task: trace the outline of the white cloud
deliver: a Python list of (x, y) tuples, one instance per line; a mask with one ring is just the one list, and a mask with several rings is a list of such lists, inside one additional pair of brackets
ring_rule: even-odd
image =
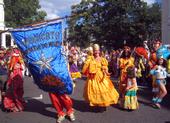
[[(46, 19), (52, 19), (57, 18), (61, 16), (62, 16), (62, 17), (67, 15), (70, 14), (71, 8), (72, 5), (80, 3), (81, 0), (38, 0), (40, 1), (41, 9), (45, 11), (46, 11), (47, 15)], [(142, 0), (148, 3), (150, 5), (154, 3), (156, 1), (154, 0)]]
[(65, 16), (67, 15), (62, 15), (62, 13), (66, 13), (70, 11), (71, 11), (71, 5), (72, 5), (80, 3), (81, 0), (40, 0), (41, 9), (45, 11), (46, 11), (47, 15), (47, 19), (51, 19), (58, 18), (60, 16)]
[(150, 5), (154, 3), (156, 1), (154, 0), (144, 0), (142, 1), (147, 2), (148, 5)]

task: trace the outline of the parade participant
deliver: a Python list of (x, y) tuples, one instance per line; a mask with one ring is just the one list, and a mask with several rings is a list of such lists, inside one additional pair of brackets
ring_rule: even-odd
[(157, 58), (156, 54), (157, 50), (161, 47), (162, 43), (160, 40), (155, 40), (153, 43), (153, 49), (151, 53), (150, 60), (149, 64), (151, 69), (156, 65)]
[[(61, 94), (49, 92), (49, 96), (53, 105), (54, 108), (56, 109), (58, 117), (56, 121), (56, 123), (60, 123), (65, 120), (65, 117), (68, 116), (71, 121), (75, 121), (75, 119), (76, 119), (74, 114), (73, 103), (71, 99), (68, 95), (69, 94), (64, 93), (66, 94)], [(72, 65), (72, 72), (74, 69), (74, 71), (76, 70)], [(70, 75), (73, 77), (78, 77), (75, 75)], [(70, 69), (70, 67), (68, 64), (68, 69)], [(66, 109), (66, 113), (65, 114), (64, 109)], [(74, 82), (73, 85), (74, 87)]]
[(120, 100), (119, 99), (120, 103), (120, 106), (123, 106), (125, 92), (126, 88), (127, 80), (127, 68), (130, 66), (134, 66), (134, 59), (135, 58), (131, 57), (131, 50), (129, 46), (125, 45), (124, 48), (123, 52), (120, 59), (119, 60), (120, 76), (119, 88)]
[(69, 70), (71, 74), (71, 76), (73, 80), (74, 85), (73, 85), (75, 88), (76, 80), (77, 78), (81, 78), (81, 73), (79, 71), (77, 66), (74, 61), (75, 58), (74, 57), (76, 56), (72, 55), (70, 56), (69, 57)]
[(90, 106), (95, 107), (101, 109), (100, 112), (103, 108), (105, 110), (107, 106), (111, 105), (112, 104), (116, 104), (118, 100), (119, 96), (119, 95), (110, 79), (110, 73), (108, 73), (108, 63), (106, 59), (100, 56), (100, 48), (98, 44), (94, 44), (93, 47), (93, 56), (89, 56), (85, 62), (84, 66), (83, 67), (82, 73), (87, 76), (87, 80), (84, 89), (84, 96), (85, 100), (89, 103)]
[(0, 103), (1, 103), (3, 99), (2, 100), (3, 96), (3, 89), (5, 81), (3, 81), (3, 77), (5, 73), (6, 74), (5, 62), (4, 58), (5, 54), (5, 50), (6, 49), (2, 48), (0, 50)]
[(117, 59), (117, 55), (115, 50), (112, 50), (111, 55), (111, 59), (109, 63), (109, 72), (113, 74), (111, 75), (115, 78), (119, 77), (118, 76), (118, 72), (119, 72), (118, 68)]
[(167, 70), (170, 75), (170, 55), (167, 60)]
[(3, 72), (3, 69), (5, 69), (5, 61), (4, 56), (5, 58), (6, 50), (3, 48), (1, 48), (0, 51), (0, 61), (1, 73)]
[(149, 58), (148, 57), (148, 52), (144, 47), (138, 46), (140, 47), (136, 47), (134, 51), (135, 64), (136, 70), (136, 74), (138, 85), (143, 85), (141, 86), (147, 85), (147, 77), (146, 79), (147, 75), (146, 70), (147, 70), (147, 66), (146, 64)]
[(73, 79), (80, 78), (81, 78), (81, 73), (79, 71), (77, 66), (74, 61), (74, 56), (69, 56), (69, 67), (71, 75), (71, 76)]
[[(24, 58), (26, 59), (25, 61), (30, 71), (35, 84), (41, 89), (49, 94), (52, 103), (55, 109), (57, 110), (56, 121), (58, 123), (62, 122), (65, 118), (65, 115), (67, 114), (73, 122), (75, 120), (74, 113), (74, 111), (72, 107), (72, 101), (68, 95), (72, 93), (73, 91), (73, 86), (71, 77), (68, 68), (68, 63), (66, 58), (66, 54), (63, 50), (62, 41), (63, 43), (62, 28), (62, 21), (56, 21), (43, 24), (33, 25), (30, 27), (21, 28), (15, 29), (10, 30), (11, 33), (15, 41), (15, 42), (20, 49), (23, 54)], [(66, 113), (64, 111), (64, 107), (66, 109)], [(53, 36), (57, 34), (57, 37)]]
[[(153, 44), (153, 51), (152, 49), (151, 54), (149, 62), (150, 70), (154, 68), (156, 64), (157, 60), (157, 53), (156, 55), (157, 50), (161, 47), (162, 43), (160, 40), (155, 40)], [(159, 88), (157, 86), (156, 81), (155, 83), (156, 80), (155, 76), (151, 75), (152, 84), (152, 88), (153, 96), (152, 100), (154, 100), (158, 92), (159, 92)]]
[(72, 56), (74, 64), (77, 66), (78, 54), (78, 52), (76, 48), (75, 47), (71, 47), (70, 51), (69, 56)]
[[(93, 56), (94, 58), (93, 53), (93, 47), (91, 46), (87, 48), (86, 51), (87, 53), (86, 58), (84, 62), (85, 65), (86, 61), (93, 60), (94, 59)], [(84, 68), (83, 66), (82, 71), (84, 71), (85, 67)], [(83, 73), (85, 75), (89, 73)], [(88, 72), (87, 70), (86, 72)]]
[(161, 108), (160, 103), (161, 103), (163, 98), (164, 98), (167, 93), (166, 86), (165, 88), (166, 82), (167, 73), (166, 70), (166, 60), (161, 57), (160, 59), (159, 57), (157, 64), (150, 72), (154, 77), (155, 75), (156, 80), (155, 81), (156, 84), (159, 89), (159, 91), (156, 96), (156, 97), (152, 99), (154, 100), (152, 100), (154, 104), (157, 108)]
[(137, 94), (138, 86), (137, 88), (136, 76), (135, 67), (131, 66), (127, 68), (127, 82), (125, 95), (124, 99), (125, 97), (124, 102), (124, 107), (125, 109), (134, 110), (138, 108)]
[(150, 50), (148, 46), (148, 41), (146, 39), (143, 43), (143, 47), (146, 49), (147, 53), (147, 56), (149, 59), (150, 55)]
[[(58, 116), (57, 123), (61, 123), (65, 118), (66, 114), (70, 119), (71, 121), (75, 121), (74, 109), (73, 108), (72, 109), (73, 105), (71, 98), (66, 94), (61, 94), (53, 93), (49, 92), (49, 95), (52, 103), (58, 114)], [(66, 113), (63, 111), (65, 107), (66, 111)]]
[[(167, 59), (167, 70), (168, 74), (167, 81), (170, 82), (170, 55)], [(167, 83), (166, 87), (167, 85), (167, 91), (170, 92), (170, 83)]]
[(23, 96), (24, 92), (23, 87), (23, 83), (22, 72), (24, 63), (19, 50), (16, 48), (14, 48), (13, 51), (12, 55), (9, 62), (8, 67), (9, 71), (7, 83), (7, 88), (3, 103), (4, 104), (4, 108), (8, 111), (16, 112), (23, 111), (24, 109), (24, 101)]
[(93, 58), (93, 47), (88, 47), (87, 50), (87, 56), (86, 60)]

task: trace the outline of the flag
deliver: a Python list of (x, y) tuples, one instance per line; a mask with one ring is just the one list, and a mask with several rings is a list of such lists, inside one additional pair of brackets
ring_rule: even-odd
[(10, 30), (11, 33), (13, 38), (14, 38), (15, 42), (23, 55), (27, 65), (33, 77), (35, 84), (41, 89), (45, 91), (50, 92), (61, 94), (71, 94), (73, 89), (72, 84), (72, 80), (69, 73), (68, 68), (68, 64), (65, 56), (63, 52), (62, 41), (62, 22), (50, 22), (48, 23), (32, 27), (21, 28)]

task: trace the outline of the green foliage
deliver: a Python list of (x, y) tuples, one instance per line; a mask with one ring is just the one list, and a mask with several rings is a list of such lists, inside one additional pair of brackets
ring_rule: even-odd
[[(149, 38), (149, 39), (158, 36), (159, 38), (160, 34), (160, 22), (161, 24), (160, 17), (161, 16), (160, 9), (160, 5), (155, 3), (153, 6), (149, 6), (144, 2), (140, 0), (86, 0), (82, 0), (81, 3), (76, 5), (72, 6), (72, 13), (73, 17), (69, 19), (68, 23), (69, 25), (69, 40), (74, 44), (79, 44), (82, 46), (87, 46), (91, 43), (96, 43), (96, 42), (107, 47), (118, 47), (122, 46), (124, 40), (126, 40), (129, 44), (134, 45), (140, 45), (144, 39)], [(153, 31), (155, 32), (154, 36), (152, 35)]]
[(161, 36), (161, 5), (158, 3), (154, 3), (150, 8), (149, 6), (147, 13), (148, 11), (148, 17), (146, 22), (147, 28), (147, 30), (148, 38), (152, 40), (156, 38), (160, 38)]
[(17, 27), (29, 24), (43, 20), (44, 20), (45, 16), (46, 16), (46, 12), (42, 11), (40, 11), (40, 7), (39, 2), (38, 0), (4, 0), (5, 8), (5, 18), (6, 26), (9, 27)]

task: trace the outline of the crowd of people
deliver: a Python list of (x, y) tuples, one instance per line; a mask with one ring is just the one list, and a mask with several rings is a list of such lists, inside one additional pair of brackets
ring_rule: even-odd
[[(70, 74), (73, 80), (73, 86), (76, 87), (76, 79), (84, 76), (87, 78), (85, 83), (84, 88), (83, 96), (85, 100), (94, 110), (105, 111), (107, 106), (114, 104), (118, 104), (121, 108), (129, 110), (135, 110), (139, 108), (137, 96), (138, 86), (151, 86), (153, 94), (152, 105), (155, 108), (161, 108), (161, 103), (163, 99), (167, 93), (166, 84), (168, 77), (170, 73), (170, 51), (169, 46), (164, 46), (160, 40), (155, 40), (152, 47), (149, 48), (145, 40), (143, 46), (135, 47), (131, 48), (128, 44), (124, 44), (123, 49), (113, 50), (102, 50), (98, 44), (94, 44), (85, 49), (81, 49), (75, 46), (70, 47), (64, 46), (64, 50), (66, 57), (68, 61)], [(25, 106), (25, 102), (23, 98), (24, 91), (23, 88), (23, 75), (29, 75), (25, 74), (28, 70), (25, 64), (19, 49), (15, 47), (7, 49), (1, 48), (0, 51), (0, 64), (1, 70), (7, 70), (7, 80), (1, 83), (1, 103), (5, 111), (16, 112), (23, 111)], [(65, 118), (66, 114), (69, 116), (71, 121), (75, 120), (73, 105), (71, 98), (66, 94), (60, 95), (53, 93), (49, 93), (50, 98), (53, 105), (57, 111), (58, 117), (57, 122), (62, 122)], [(111, 78), (114, 78), (114, 81), (117, 81), (118, 89), (115, 85)], [(67, 113), (64, 113), (63, 108), (66, 108)]]
[[(152, 46), (148, 47), (147, 41), (143, 41), (143, 45), (137, 46), (132, 48), (128, 44), (124, 44), (123, 49), (113, 50), (101, 50), (99, 45), (95, 44), (89, 47), (85, 50), (80, 51), (79, 48), (71, 47), (68, 56), (74, 59), (75, 66), (77, 70), (81, 71), (83, 75), (87, 77), (87, 79), (84, 88), (83, 96), (86, 102), (92, 107), (96, 110), (105, 111), (107, 106), (114, 104), (118, 104), (121, 108), (129, 110), (135, 110), (139, 108), (137, 96), (137, 92), (139, 87), (148, 87), (152, 88), (153, 96), (151, 103), (152, 107), (159, 109), (161, 108), (161, 103), (163, 99), (167, 94), (167, 90), (166, 88), (170, 86), (166, 84), (169, 80), (170, 68), (170, 45), (163, 45), (160, 40), (155, 40)], [(113, 84), (114, 82), (110, 78), (115, 78), (118, 83), (118, 91)]]
[[(101, 50), (99, 45), (95, 44), (95, 45), (84, 50), (80, 51), (79, 48), (73, 47), (70, 48), (69, 56), (74, 57), (74, 62), (76, 63), (77, 69), (80, 68), (81, 73), (87, 77), (87, 81), (84, 88), (84, 99), (88, 102), (90, 106), (105, 107), (111, 104), (115, 104), (119, 103), (120, 107), (130, 110), (138, 109), (137, 93), (138, 87), (148, 87), (152, 88), (153, 96), (152, 103), (154, 108), (161, 108), (160, 104), (167, 93), (166, 86), (170, 86), (165, 83), (169, 80), (170, 62), (170, 45), (163, 45), (161, 40), (155, 40), (152, 46), (148, 46), (145, 40), (142, 45), (131, 48), (128, 44), (124, 44), (123, 49), (111, 50)], [(118, 83), (118, 89), (119, 95), (117, 92), (111, 81), (110, 77), (112, 78), (116, 78)]]

